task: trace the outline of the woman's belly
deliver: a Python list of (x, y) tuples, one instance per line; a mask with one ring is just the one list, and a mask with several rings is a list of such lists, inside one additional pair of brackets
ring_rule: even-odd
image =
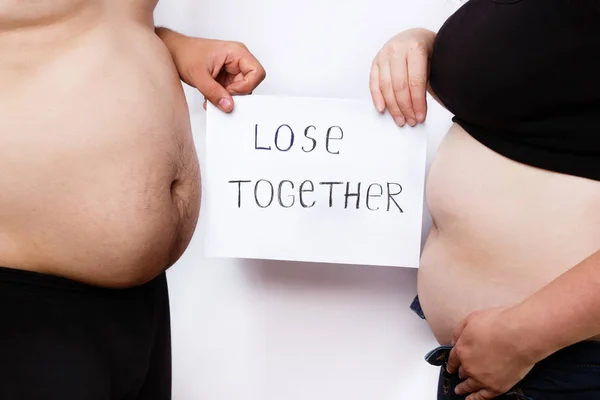
[[(68, 35), (69, 27), (37, 28), (42, 39), (44, 29), (58, 38), (52, 52), (32, 47), (22, 61), (16, 52), (7, 52), (8, 57), (0, 61), (0, 172), (0, 265), (58, 275), (92, 284), (113, 287), (131, 286), (150, 280), (177, 260), (188, 245), (197, 222), (200, 198), (199, 166), (191, 133), (188, 111), (181, 85), (167, 49), (154, 33), (151, 25), (112, 16), (108, 19), (100, 11), (73, 29), (73, 35)], [(10, 40), (0, 38), (0, 50), (13, 47), (27, 33)]]
[(441, 145), (430, 170), (426, 187), (426, 196), (434, 224), (424, 249), (419, 272), (418, 290), (422, 307), (436, 338), (443, 344), (450, 344), (455, 325), (472, 312), (484, 308), (515, 305), (572, 267), (600, 249), (600, 182), (545, 171), (508, 160), (480, 144), (455, 124)]

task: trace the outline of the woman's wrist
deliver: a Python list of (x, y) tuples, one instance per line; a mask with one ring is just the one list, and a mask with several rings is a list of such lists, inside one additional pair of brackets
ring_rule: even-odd
[(533, 309), (531, 304), (527, 300), (519, 304), (506, 310), (506, 324), (510, 327), (511, 333), (521, 353), (532, 363), (536, 363), (546, 358), (562, 348), (567, 346), (568, 343), (560, 344), (554, 328), (545, 316), (543, 311)]

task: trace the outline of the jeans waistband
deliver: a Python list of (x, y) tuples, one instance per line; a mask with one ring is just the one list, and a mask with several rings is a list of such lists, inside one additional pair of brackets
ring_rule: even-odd
[(600, 342), (596, 341), (582, 341), (558, 351), (547, 358), (539, 362), (538, 365), (550, 366), (559, 364), (562, 365), (572, 364), (583, 365), (595, 365), (600, 366)]
[[(555, 365), (561, 365), (600, 366), (600, 341), (583, 341), (562, 349), (539, 362), (537, 366), (551, 367)], [(441, 346), (429, 352), (424, 358), (430, 365), (441, 366), (446, 365), (452, 346)]]

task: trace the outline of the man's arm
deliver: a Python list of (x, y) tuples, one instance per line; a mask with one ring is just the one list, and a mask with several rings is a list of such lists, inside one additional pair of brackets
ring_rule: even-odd
[(155, 27), (155, 33), (162, 40), (169, 51), (182, 81), (189, 85), (198, 89), (206, 99), (225, 112), (230, 112), (233, 108), (233, 95), (242, 95), (249, 94), (266, 78), (266, 72), (260, 63), (242, 43), (236, 42), (192, 37), (184, 35), (163, 27)]
[(155, 27), (155, 32), (158, 37), (163, 41), (170, 51), (174, 43), (174, 39), (175, 41), (180, 38), (185, 36), (174, 31), (164, 27)]

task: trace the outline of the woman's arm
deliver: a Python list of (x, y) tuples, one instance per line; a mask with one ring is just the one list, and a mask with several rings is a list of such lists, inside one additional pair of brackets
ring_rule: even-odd
[(536, 363), (544, 359), (561, 349), (600, 334), (600, 250), (566, 272), (519, 304), (512, 307), (482, 310), (472, 314), (457, 326), (454, 335), (455, 344), (450, 354), (447, 368), (450, 373), (457, 373), (465, 380), (456, 387), (457, 394), (464, 395), (471, 393), (466, 399), (474, 400), (493, 398), (503, 394), (527, 375)]
[(561, 349), (600, 334), (600, 250), (599, 250), (512, 309), (511, 313), (516, 324), (523, 328), (523, 337), (530, 342), (524, 344), (531, 349), (540, 360)]

